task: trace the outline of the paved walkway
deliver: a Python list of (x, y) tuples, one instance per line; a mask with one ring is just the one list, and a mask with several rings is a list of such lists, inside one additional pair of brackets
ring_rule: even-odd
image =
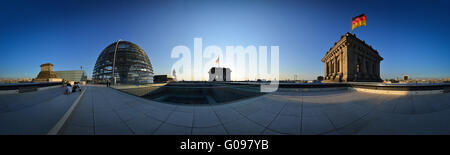
[(0, 135), (11, 134), (47, 134), (75, 101), (81, 93), (77, 92), (70, 95), (63, 95), (64, 89), (65, 88), (60, 87), (56, 88), (52, 88), (45, 90), (32, 92), (13, 94), (0, 94)]
[(302, 92), (294, 89), (269, 94), (253, 98), (220, 105), (178, 105), (161, 103), (130, 95), (113, 89), (100, 86), (89, 86), (84, 96), (70, 118), (64, 126), (62, 134), (180, 134), (184, 135), (227, 134), (249, 134), (253, 135), (266, 134), (400, 134), (450, 134), (450, 93), (426, 95), (413, 95), (401, 96), (372, 94), (343, 90), (336, 91)]

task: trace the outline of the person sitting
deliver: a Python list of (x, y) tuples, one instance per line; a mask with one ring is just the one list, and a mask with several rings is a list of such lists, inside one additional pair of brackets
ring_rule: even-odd
[(81, 92), (81, 87), (79, 82), (77, 82), (76, 85), (80, 92)]
[(77, 85), (77, 82), (74, 82), (74, 85), (72, 89), (72, 92), (77, 92), (75, 91), (79, 90), (79, 85)]
[(67, 83), (66, 89), (64, 94), (67, 95), (69, 95), (72, 91), (72, 85), (71, 87), (70, 83)]

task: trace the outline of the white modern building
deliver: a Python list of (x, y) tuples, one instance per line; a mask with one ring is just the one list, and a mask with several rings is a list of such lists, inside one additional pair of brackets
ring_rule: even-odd
[(80, 82), (85, 81), (87, 80), (87, 76), (83, 70), (71, 70), (67, 71), (54, 71), (56, 75), (57, 78), (60, 78), (64, 80), (69, 81)]

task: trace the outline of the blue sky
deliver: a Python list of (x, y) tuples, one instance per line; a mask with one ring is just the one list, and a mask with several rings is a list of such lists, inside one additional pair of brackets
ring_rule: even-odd
[(362, 0), (352, 1), (348, 0), (336, 1), (279, 1), (251, 0), (212, 1), (202, 0), (180, 1), (99, 1), (82, 0), (78, 1), (41, 1), (5, 0), (0, 7), (0, 78), (36, 77), (40, 70), (39, 65), (48, 62), (54, 63), (54, 70), (77, 70), (81, 65), (90, 77), (97, 57), (106, 46), (119, 39), (135, 42), (147, 52), (156, 74), (169, 74), (171, 66), (178, 60), (169, 58), (172, 48), (178, 45), (184, 45), (193, 49), (193, 37), (203, 38), (203, 47), (210, 45), (220, 46), (224, 52), (227, 45), (255, 45), (280, 46), (280, 67), (281, 79), (293, 78), (295, 73), (301, 79), (314, 79), (325, 71), (321, 59), (329, 48), (346, 32), (351, 31), (350, 18), (364, 13), (367, 15), (367, 27), (360, 27), (353, 31), (357, 36), (376, 49), (384, 59), (381, 63), (381, 76), (390, 78), (406, 74), (413, 78), (421, 77), (432, 78), (450, 78), (450, 46), (450, 3), (444, 0), (412, 1), (383, 1), (378, 0), (368, 1)]

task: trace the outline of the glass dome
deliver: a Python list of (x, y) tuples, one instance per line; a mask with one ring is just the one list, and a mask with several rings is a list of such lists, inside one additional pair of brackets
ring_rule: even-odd
[[(144, 50), (137, 45), (131, 42), (125, 41), (119, 41), (117, 52), (116, 54), (115, 67), (114, 73), (116, 78), (117, 83), (131, 84), (142, 83), (152, 83), (153, 69), (150, 61)], [(112, 79), (112, 72), (115, 47), (117, 42), (114, 42), (108, 46), (102, 51), (97, 60), (94, 68), (93, 75), (93, 79), (95, 83), (103, 83)]]

